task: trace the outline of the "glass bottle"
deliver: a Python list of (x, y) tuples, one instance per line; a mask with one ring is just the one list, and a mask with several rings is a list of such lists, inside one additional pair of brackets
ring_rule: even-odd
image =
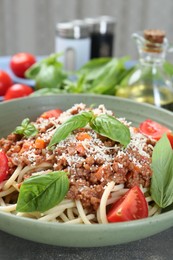
[(131, 75), (126, 83), (126, 85), (119, 88), (116, 94), (117, 95), (125, 98), (129, 98), (138, 102), (143, 102), (152, 104), (158, 107), (162, 107), (173, 111), (173, 89), (172, 82), (168, 75), (165, 72), (163, 66), (167, 52), (171, 50), (169, 46), (168, 40), (165, 36), (165, 32), (158, 30), (146, 30), (142, 33), (134, 33), (133, 36), (137, 44), (139, 55), (139, 62), (135, 71)]

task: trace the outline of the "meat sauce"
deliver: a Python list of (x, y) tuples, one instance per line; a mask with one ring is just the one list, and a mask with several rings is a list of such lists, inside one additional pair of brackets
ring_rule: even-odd
[[(23, 137), (16, 134), (11, 134), (0, 140), (0, 149), (6, 152), (9, 159), (10, 174), (12, 174), (16, 167), (20, 164), (24, 166), (29, 165), (38, 165), (44, 161), (50, 164), (48, 171), (56, 171), (60, 170), (67, 171), (70, 183), (70, 187), (66, 197), (70, 199), (80, 200), (84, 208), (90, 211), (97, 210), (101, 197), (108, 182), (113, 181), (117, 184), (124, 184), (125, 188), (130, 188), (136, 185), (145, 187), (149, 187), (152, 173), (150, 166), (152, 152), (155, 142), (147, 138), (143, 135), (135, 128), (123, 118), (116, 118), (129, 127), (131, 135), (131, 141), (126, 148), (120, 144), (98, 134), (88, 126), (74, 131), (64, 140), (60, 141), (53, 149), (43, 148), (45, 149), (37, 149), (34, 145), (36, 138), (41, 137), (45, 142), (47, 146), (58, 125), (62, 124), (71, 116), (83, 111), (89, 111), (85, 104), (78, 104), (61, 114), (58, 119), (52, 118), (46, 119), (38, 118), (34, 124), (38, 128), (39, 132), (36, 136), (28, 138)], [(99, 107), (93, 110), (95, 114), (99, 114), (106, 113), (113, 116), (112, 111), (106, 110), (104, 106), (100, 105)], [(79, 136), (82, 133), (84, 137), (80, 140)], [(27, 174), (24, 178), (29, 178)], [(24, 149), (25, 146), (29, 148)], [(31, 176), (32, 170), (29, 174)]]

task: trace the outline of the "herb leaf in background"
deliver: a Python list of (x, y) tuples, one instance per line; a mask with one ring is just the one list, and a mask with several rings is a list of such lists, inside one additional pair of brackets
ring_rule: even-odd
[[(90, 61), (81, 68), (78, 72), (78, 76), (85, 75), (85, 88), (83, 92), (84, 93), (104, 94), (111, 95), (115, 95), (116, 86), (120, 84), (121, 81), (130, 71), (131, 70), (126, 68), (126, 63), (129, 59), (128, 57), (124, 57), (122, 58), (112, 58), (104, 59), (102, 58), (94, 59)], [(93, 66), (94, 68), (94, 73), (93, 70)]]
[(36, 91), (37, 89), (46, 88), (61, 88), (65, 79), (67, 79), (68, 75), (67, 74), (63, 69), (63, 65), (58, 60), (58, 56), (59, 58), (60, 54), (53, 54), (46, 58), (45, 58), (31, 66), (25, 73), (26, 78), (33, 79), (35, 80), (36, 86)]
[(122, 144), (126, 147), (129, 143), (131, 138), (129, 128), (125, 126), (125, 125), (115, 118), (106, 114), (102, 114), (92, 119), (92, 120), (90, 124), (93, 130), (94, 130), (101, 135), (109, 138)]
[(168, 61), (165, 61), (163, 65), (164, 70), (167, 75), (173, 79), (173, 64)]
[(68, 191), (69, 187), (69, 181), (67, 176), (67, 172), (60, 171), (56, 171), (54, 172), (49, 173), (42, 175), (40, 175), (29, 178), (25, 180), (21, 186), (17, 203), (17, 206), (16, 210), (19, 212), (34, 212), (36, 211), (43, 212), (55, 206), (61, 202), (64, 198)]
[[(31, 95), (37, 95), (37, 90), (39, 95), (49, 95), (49, 92), (45, 91), (41, 92), (39, 90), (43, 88), (58, 89), (60, 93), (84, 93), (112, 95), (116, 95), (116, 88), (121, 86), (122, 79), (126, 78), (129, 74), (132, 68), (127, 68), (126, 64), (129, 60), (129, 57), (115, 58), (97, 58), (93, 59), (88, 62), (77, 71), (70, 73), (65, 73), (63, 66), (57, 59), (60, 54), (54, 54), (38, 62), (31, 67), (26, 71), (26, 77), (35, 80), (36, 84), (36, 91)], [(50, 90), (50, 94), (54, 94), (54, 90), (52, 93)]]
[(34, 125), (35, 124), (30, 123), (30, 122), (29, 118), (25, 118), (22, 122), (20, 126), (17, 126), (13, 132), (13, 133), (23, 135), (27, 137), (30, 137), (35, 136), (38, 132), (38, 131)]
[(85, 75), (85, 78), (87, 82), (91, 82), (101, 75), (104, 71), (105, 70), (105, 66), (113, 59), (111, 58), (96, 58), (89, 61), (77, 71), (77, 74), (78, 76)]
[(151, 166), (153, 171), (150, 190), (152, 199), (154, 200), (159, 207), (164, 208), (168, 206), (173, 203), (173, 151), (170, 143), (165, 133), (162, 138), (157, 142), (155, 147), (154, 148), (152, 156), (152, 162)]
[(86, 82), (86, 80), (85, 75), (83, 75), (79, 77), (77, 81), (67, 80), (64, 81), (64, 90), (69, 93), (83, 93), (85, 88)]
[(40, 96), (45, 95), (43, 96), (48, 95), (56, 95), (64, 93), (64, 94), (67, 93), (65, 90), (57, 88), (44, 88), (40, 89), (36, 91), (34, 91), (31, 95), (30, 93), (30, 97), (35, 96)]

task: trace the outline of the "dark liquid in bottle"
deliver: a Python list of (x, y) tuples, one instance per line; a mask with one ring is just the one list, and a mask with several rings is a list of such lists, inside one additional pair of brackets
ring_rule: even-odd
[(169, 103), (169, 104), (162, 105), (161, 107), (168, 110), (173, 112), (173, 103)]
[(91, 60), (92, 58), (107, 57), (112, 57), (113, 53), (113, 38), (114, 38), (113, 34), (108, 34), (92, 33), (91, 36)]

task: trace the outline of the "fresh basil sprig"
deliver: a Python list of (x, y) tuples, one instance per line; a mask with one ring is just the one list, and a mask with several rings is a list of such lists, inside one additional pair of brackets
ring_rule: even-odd
[(66, 73), (63, 68), (63, 64), (57, 59), (63, 54), (59, 54), (55, 53), (33, 64), (25, 73), (26, 78), (32, 79), (35, 80), (35, 88), (36, 90), (44, 88), (50, 88), (48, 89), (54, 88), (61, 89), (64, 81), (68, 77), (67, 73)]
[(61, 125), (58, 127), (53, 136), (48, 146), (48, 148), (49, 148), (58, 143), (62, 140), (64, 140), (72, 131), (77, 129), (80, 128), (85, 127), (91, 120), (93, 116), (93, 113), (89, 111), (90, 112), (83, 112), (79, 114), (75, 115), (71, 117)]
[(150, 190), (152, 199), (154, 200), (159, 207), (164, 208), (168, 206), (173, 203), (173, 151), (169, 141), (165, 133), (162, 138), (159, 140), (154, 148), (152, 156), (152, 162), (151, 166), (153, 171), (151, 182), (151, 186)]
[(17, 208), (15, 209), (19, 212), (34, 212), (36, 211), (43, 212), (53, 207), (61, 202), (64, 198), (68, 191), (69, 187), (69, 181), (67, 176), (67, 172), (60, 171), (56, 171), (43, 175), (41, 175), (29, 178), (25, 180), (21, 186), (17, 203)]
[(94, 130), (101, 135), (109, 138), (120, 143), (126, 147), (130, 141), (130, 132), (128, 127), (127, 127), (118, 120), (115, 118), (106, 114), (101, 114), (93, 119), (90, 124), (93, 130)]
[(23, 135), (27, 137), (31, 137), (36, 135), (38, 132), (37, 128), (33, 125), (35, 124), (30, 123), (30, 122), (29, 118), (25, 118), (22, 122), (20, 126), (17, 126), (13, 132), (13, 133)]
[(50, 148), (54, 145), (65, 139), (71, 132), (79, 128), (85, 127), (88, 123), (89, 123), (92, 129), (103, 136), (105, 136), (124, 145), (125, 146), (127, 146), (130, 141), (130, 133), (129, 128), (115, 118), (111, 116), (104, 114), (103, 114), (96, 116), (92, 113), (94, 112), (88, 111), (90, 112), (83, 112), (77, 115), (73, 116), (57, 128), (49, 144), (48, 148)]

